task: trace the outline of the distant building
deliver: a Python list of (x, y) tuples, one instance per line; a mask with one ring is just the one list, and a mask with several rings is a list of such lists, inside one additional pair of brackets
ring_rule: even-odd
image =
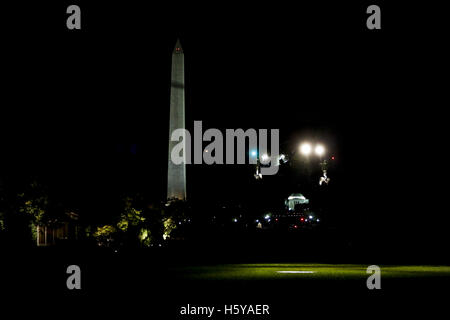
[(294, 211), (297, 205), (302, 205), (309, 204), (309, 199), (308, 199), (300, 193), (293, 193), (285, 200), (285, 204), (289, 211)]
[(64, 221), (56, 221), (50, 224), (44, 225), (38, 225), (36, 228), (36, 240), (37, 246), (49, 246), (57, 244), (57, 242), (66, 241), (72, 241), (78, 239), (79, 229), (78, 219), (79, 215), (73, 212), (67, 212)]

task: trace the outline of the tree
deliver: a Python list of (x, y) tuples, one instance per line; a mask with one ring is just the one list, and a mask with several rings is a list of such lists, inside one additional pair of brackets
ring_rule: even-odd
[(49, 204), (47, 190), (37, 182), (37, 179), (33, 179), (31, 182), (21, 183), (15, 186), (9, 186), (9, 188), (2, 189), (0, 193), (0, 231), (16, 245), (31, 245), (36, 238), (36, 225), (43, 223), (47, 218), (46, 213), (48, 210)]

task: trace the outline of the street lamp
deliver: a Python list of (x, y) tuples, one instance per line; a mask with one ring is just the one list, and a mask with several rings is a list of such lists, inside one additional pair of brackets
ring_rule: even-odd
[(316, 155), (321, 157), (325, 152), (325, 148), (321, 145), (319, 144), (317, 145), (316, 145), (315, 149), (315, 153)]
[[(330, 180), (327, 175), (327, 171), (328, 163), (326, 159), (322, 161), (322, 157), (325, 153), (326, 152), (325, 147), (321, 144), (316, 144), (314, 147), (314, 151), (315, 155), (319, 157), (321, 159), (320, 164), (322, 171), (323, 174), (319, 181), (319, 185), (326, 184), (328, 184)], [(312, 153), (313, 149), (312, 145), (309, 143), (305, 142), (300, 145), (300, 151), (304, 156), (308, 156)], [(334, 156), (332, 159), (334, 160)]]
[[(260, 160), (258, 156), (258, 151), (254, 149), (255, 150), (250, 150), (250, 157), (256, 159), (256, 163), (255, 168), (256, 168), (256, 172), (254, 175), (255, 179), (262, 179), (261, 168), (261, 164)], [(268, 158), (267, 154), (264, 154), (262, 157), (264, 158), (266, 155)]]
[(307, 143), (304, 143), (300, 145), (300, 151), (303, 155), (307, 156), (311, 153), (312, 149), (311, 144)]

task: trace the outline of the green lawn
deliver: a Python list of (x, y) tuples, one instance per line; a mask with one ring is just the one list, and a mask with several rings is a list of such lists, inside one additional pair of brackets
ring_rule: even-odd
[[(184, 278), (202, 280), (271, 280), (294, 279), (360, 279), (369, 277), (366, 271), (368, 265), (352, 264), (307, 264), (302, 263), (298, 264), (237, 264), (206, 266), (178, 267), (172, 268), (170, 271)], [(380, 265), (382, 278), (415, 278), (438, 277), (450, 277), (450, 266), (409, 265)]]

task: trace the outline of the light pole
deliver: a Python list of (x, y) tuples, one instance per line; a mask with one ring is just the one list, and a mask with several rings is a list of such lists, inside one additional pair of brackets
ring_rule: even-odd
[[(259, 157), (259, 152), (256, 150), (251, 150), (249, 153), (251, 158), (256, 158), (256, 164), (255, 166), (256, 172), (254, 175), (255, 179), (257, 180), (262, 179), (261, 168), (261, 163)], [(264, 154), (263, 157), (268, 155)]]
[(256, 159), (256, 166), (255, 164), (256, 173), (254, 174), (255, 180), (256, 178), (258, 180), (263, 178), (261, 171), (261, 165), (267, 164), (268, 160), (269, 162), (270, 156), (266, 153), (262, 154), (260, 158), (259, 156), (259, 152), (256, 150), (251, 150), (249, 153), (250, 157), (251, 157)]
[(320, 177), (319, 184), (320, 185), (329, 183), (330, 179), (327, 175), (328, 162), (322, 158), (326, 151), (325, 147), (321, 144), (316, 144), (313, 149), (313, 147), (310, 143), (306, 142), (305, 142), (300, 145), (299, 149), (301, 154), (308, 157), (313, 151), (314, 150), (315, 155), (319, 157), (320, 158), (320, 162), (319, 164), (321, 168), (322, 172), (323, 175)]

